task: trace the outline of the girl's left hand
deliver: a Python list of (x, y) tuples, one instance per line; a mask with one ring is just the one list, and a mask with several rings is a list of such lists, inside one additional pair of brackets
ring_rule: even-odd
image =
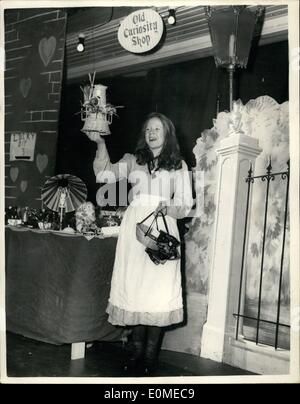
[(155, 211), (155, 213), (161, 212), (163, 215), (167, 215), (167, 205), (166, 201), (160, 201)]

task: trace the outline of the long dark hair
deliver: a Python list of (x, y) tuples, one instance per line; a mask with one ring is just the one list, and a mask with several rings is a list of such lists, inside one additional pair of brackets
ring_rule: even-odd
[(164, 130), (165, 136), (165, 140), (164, 145), (160, 154), (157, 159), (157, 165), (158, 169), (175, 170), (179, 170), (182, 166), (182, 159), (177, 139), (174, 125), (171, 120), (164, 115), (160, 113), (155, 112), (149, 114), (146, 119), (143, 125), (140, 138), (139, 138), (135, 152), (136, 160), (139, 165), (151, 164), (154, 158), (153, 154), (151, 150), (146, 142), (145, 135), (145, 131), (149, 120), (153, 118), (158, 118), (162, 123)]

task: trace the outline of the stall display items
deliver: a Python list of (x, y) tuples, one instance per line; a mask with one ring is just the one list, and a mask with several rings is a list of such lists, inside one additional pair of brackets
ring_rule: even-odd
[(63, 231), (64, 218), (67, 213), (73, 212), (86, 200), (87, 194), (87, 190), (86, 186), (82, 180), (74, 175), (66, 174), (59, 174), (47, 180), (42, 190), (42, 199), (45, 205), (52, 211), (59, 213), (60, 223), (59, 229)]

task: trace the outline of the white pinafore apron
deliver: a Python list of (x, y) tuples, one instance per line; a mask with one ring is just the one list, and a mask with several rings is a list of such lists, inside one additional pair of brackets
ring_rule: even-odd
[[(155, 210), (162, 198), (158, 196), (142, 194), (134, 198), (126, 211), (121, 224), (117, 246), (109, 300), (107, 311), (109, 315), (108, 321), (115, 325), (135, 325), (139, 324), (165, 326), (181, 322), (183, 318), (180, 259), (157, 265), (152, 262), (145, 250), (145, 246), (136, 239), (136, 225)], [(165, 216), (170, 234), (179, 239), (179, 235), (176, 220), (169, 216)], [(159, 229), (165, 230), (163, 220), (159, 216), (158, 221)], [(153, 215), (144, 222), (148, 227), (153, 219)]]

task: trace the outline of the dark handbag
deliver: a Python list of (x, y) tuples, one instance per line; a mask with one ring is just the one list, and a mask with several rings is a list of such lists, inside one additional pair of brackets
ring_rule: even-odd
[[(165, 216), (161, 211), (156, 213), (154, 211), (139, 223), (137, 224), (136, 231), (136, 236), (138, 240), (146, 247), (145, 251), (156, 265), (160, 264), (164, 264), (168, 260), (175, 260), (180, 258), (179, 250), (180, 242), (173, 236), (169, 232)], [(166, 231), (160, 230), (158, 228), (157, 218), (160, 216), (163, 218), (164, 225)], [(156, 223), (156, 227), (160, 234), (156, 237), (151, 233), (154, 223)], [(152, 215), (155, 217), (149, 227), (143, 223)]]

